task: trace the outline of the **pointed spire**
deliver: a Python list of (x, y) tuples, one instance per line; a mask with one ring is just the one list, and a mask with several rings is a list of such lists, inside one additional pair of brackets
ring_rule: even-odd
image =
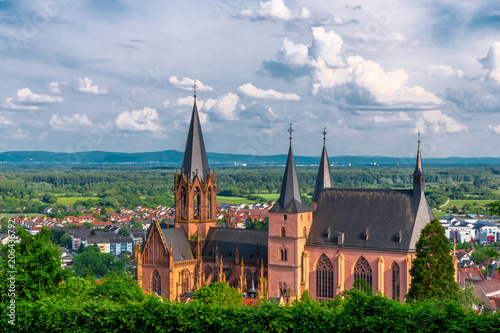
[(192, 182), (196, 175), (196, 170), (199, 170), (198, 176), (202, 182), (204, 181), (209, 174), (209, 169), (203, 137), (200, 122), (196, 101), (196, 90), (197, 86), (195, 80), (194, 89), (194, 102), (192, 114), (185, 150), (183, 162), (183, 173), (187, 176), (187, 181)]
[(418, 133), (418, 147), (417, 154), (416, 167), (413, 175), (416, 176), (423, 176), (424, 174), (423, 170), (421, 157), (420, 142), (420, 130)]
[(290, 144), (287, 162), (283, 179), (280, 196), (276, 204), (272, 207), (271, 212), (296, 213), (308, 212), (311, 211), (308, 205), (303, 200), (301, 194), (294, 158), (291, 142), (291, 135), (293, 131), (290, 123), (290, 127), (288, 131), (290, 134)]
[(327, 188), (333, 188), (333, 181), (331, 173), (330, 165), (327, 152), (325, 143), (326, 139), (326, 126), (323, 132), (323, 136), (324, 144), (320, 162), (318, 171), (316, 179), (316, 183), (314, 193), (312, 200), (314, 202), (318, 202), (320, 193), (322, 189)]

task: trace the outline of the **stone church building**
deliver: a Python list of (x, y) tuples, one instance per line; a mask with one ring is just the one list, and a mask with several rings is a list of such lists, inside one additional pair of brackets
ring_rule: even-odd
[(269, 231), (252, 230), (217, 227), (216, 212), (217, 174), (209, 168), (196, 102), (196, 93), (181, 171), (175, 173), (175, 227), (153, 223), (148, 231), (145, 243), (137, 250), (138, 260), (137, 273), (139, 283), (144, 290), (174, 300), (214, 281), (225, 282), (243, 292), (256, 293), (261, 297), (282, 298), (288, 302), (299, 297), (307, 289), (313, 298), (320, 300), (331, 299), (344, 290), (351, 288), (356, 279), (363, 279), (375, 292), (402, 301), (410, 286), (411, 279), (409, 273), (415, 254), (415, 245), (424, 226), (434, 218), (424, 193), (425, 184), (419, 141), (412, 189), (356, 189), (335, 188), (324, 143), (311, 208), (302, 200), (292, 147), (292, 130), (290, 125), (290, 146), (280, 196), (269, 212)]

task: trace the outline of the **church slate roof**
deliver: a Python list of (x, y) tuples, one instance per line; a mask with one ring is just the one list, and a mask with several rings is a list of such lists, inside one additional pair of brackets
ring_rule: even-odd
[(317, 202), (319, 198), (320, 193), (323, 188), (333, 188), (333, 182), (328, 156), (326, 149), (326, 146), (323, 146), (323, 149), (316, 179), (316, 183), (313, 196), (312, 201)]
[(190, 244), (187, 239), (186, 234), (183, 228), (167, 228), (167, 225), (161, 225), (161, 229), (166, 243), (169, 248), (172, 241), (174, 253), (174, 262), (178, 262), (187, 260), (191, 260), (196, 259), (192, 251)]
[(182, 166), (188, 181), (191, 182), (194, 180), (198, 169), (198, 176), (201, 182), (203, 182), (209, 173), (209, 167), (201, 128), (197, 106), (195, 100), (185, 149), (183, 162)]
[(231, 228), (217, 228), (213, 227), (209, 229), (205, 245), (202, 251), (202, 257), (208, 257), (215, 258), (216, 247), (218, 247), (219, 254), (225, 259), (235, 260), (235, 254), (236, 244), (238, 244), (239, 258), (243, 257), (244, 261), (249, 261), (256, 260), (256, 255), (257, 243), (259, 248), (260, 257), (267, 265), (268, 255), (268, 230), (262, 230), (241, 229)]
[[(317, 208), (314, 214), (313, 220), (307, 243), (312, 246), (322, 246), (404, 252), (414, 252), (416, 243), (424, 226), (434, 217), (425, 197), (413, 197), (413, 190), (361, 189), (343, 189), (333, 188), (325, 189), (321, 192)], [(339, 232), (344, 234), (343, 244), (339, 244)]]
[(302, 198), (293, 153), (292, 146), (290, 145), (286, 167), (283, 180), (279, 199), (270, 210), (270, 212), (295, 213), (310, 212), (311, 210)]

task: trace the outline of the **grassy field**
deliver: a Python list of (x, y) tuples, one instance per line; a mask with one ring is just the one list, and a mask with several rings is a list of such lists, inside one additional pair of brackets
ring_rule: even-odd
[(77, 201), (84, 201), (89, 199), (96, 200), (101, 199), (98, 197), (59, 197), (57, 198), (57, 202), (58, 204), (67, 205), (72, 205)]
[(259, 196), (265, 199), (270, 201), (274, 201), (278, 200), (278, 199), (280, 195), (279, 193), (270, 193), (272, 194), (266, 193), (256, 193), (255, 195)]
[(223, 203), (234, 204), (239, 204), (241, 203), (246, 204), (253, 203), (255, 202), (246, 198), (240, 197), (235, 197), (221, 196), (217, 196), (217, 204)]
[(439, 219), (443, 217), (443, 215), (447, 215), (448, 213), (437, 211), (434, 209), (432, 209), (432, 211), (434, 215), (434, 217)]
[(45, 214), (39, 213), (0, 213), (0, 218), (3, 217), (12, 217), (25, 216), (29, 217), (38, 216), (45, 216)]
[(444, 211), (451, 209), (451, 207), (455, 206), (460, 209), (466, 204), (471, 204), (469, 205), (474, 206), (474, 203), (480, 206), (484, 206), (494, 201), (495, 200), (484, 200), (473, 199), (469, 200), (450, 200), (450, 202), (445, 206), (440, 209)]

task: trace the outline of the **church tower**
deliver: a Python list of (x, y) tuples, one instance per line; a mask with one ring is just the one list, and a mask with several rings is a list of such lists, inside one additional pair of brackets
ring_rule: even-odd
[(308, 264), (308, 254), (304, 248), (312, 221), (312, 211), (302, 198), (292, 148), (292, 127), (290, 123), (290, 144), (286, 166), (279, 199), (269, 211), (268, 264), (268, 285), (270, 298), (283, 298), (290, 302), (301, 296), (302, 292), (308, 288), (307, 274)]
[(418, 134), (418, 146), (416, 164), (415, 170), (413, 174), (413, 193), (414, 197), (419, 197), (423, 196), (425, 188), (425, 182), (423, 169), (421, 157), (420, 142), (420, 131)]
[(323, 132), (323, 138), (324, 144), (318, 171), (316, 181), (313, 198), (312, 199), (312, 207), (313, 211), (316, 210), (317, 205), (319, 198), (321, 190), (325, 188), (333, 188), (333, 181), (331, 173), (330, 165), (326, 148), (326, 126)]
[(194, 104), (185, 150), (182, 168), (180, 175), (176, 170), (175, 177), (174, 187), (175, 199), (175, 227), (182, 227), (186, 232), (189, 241), (205, 240), (207, 234), (210, 227), (216, 227), (216, 197), (217, 181), (215, 172), (210, 170), (208, 163), (199, 117), (196, 101), (196, 81), (194, 85)]

